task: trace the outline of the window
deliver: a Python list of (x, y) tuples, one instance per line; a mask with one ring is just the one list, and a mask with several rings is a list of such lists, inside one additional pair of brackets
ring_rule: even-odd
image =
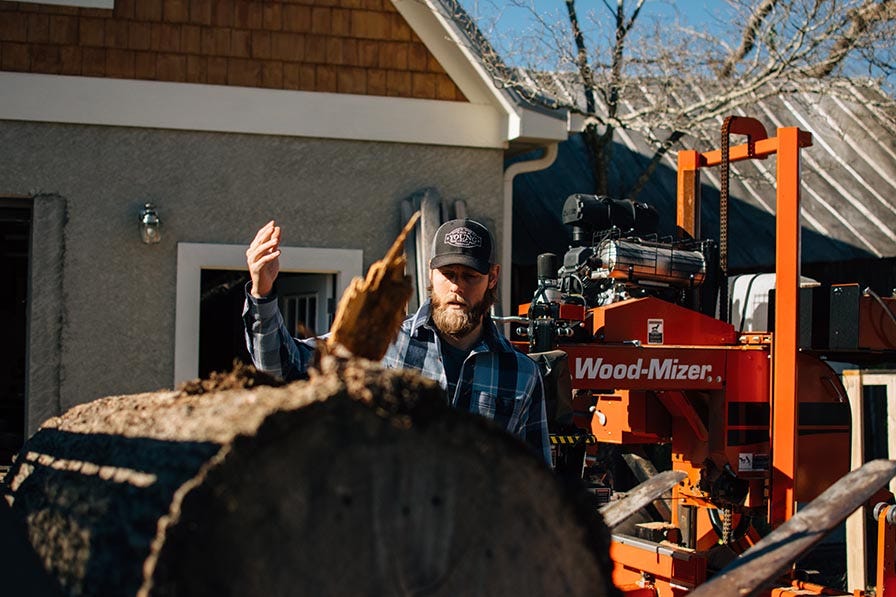
[[(175, 325), (175, 347), (174, 386), (199, 376), (200, 330), (204, 270), (206, 278), (206, 290), (221, 285), (208, 280), (228, 278), (227, 271), (232, 272), (229, 277), (236, 279), (245, 271), (245, 245), (178, 243), (177, 286)], [(288, 247), (281, 247), (281, 279), (278, 283), (284, 298), (313, 294), (320, 296), (319, 292), (306, 289), (309, 283), (318, 288), (328, 283), (333, 297), (340, 297), (354, 276), (362, 276), (363, 252), (359, 250)], [(318, 297), (316, 308), (318, 327), (322, 321), (328, 328), (328, 309), (322, 306)], [(326, 274), (323, 276), (288, 276), (290, 272), (308, 274)], [(238, 322), (241, 314), (237, 311), (232, 318)], [(225, 281), (225, 285), (235, 287), (235, 285)], [(292, 283), (293, 278), (301, 281)], [(281, 300), (281, 309), (285, 306)]]

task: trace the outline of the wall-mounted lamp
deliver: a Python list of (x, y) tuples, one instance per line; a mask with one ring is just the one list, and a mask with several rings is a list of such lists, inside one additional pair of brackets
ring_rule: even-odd
[(139, 227), (142, 241), (147, 244), (152, 244), (159, 243), (161, 239), (161, 230), (160, 232), (161, 223), (153, 203), (145, 203), (140, 215)]

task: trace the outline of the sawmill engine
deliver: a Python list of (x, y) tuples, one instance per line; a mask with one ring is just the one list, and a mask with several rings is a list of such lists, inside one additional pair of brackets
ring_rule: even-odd
[(651, 295), (699, 310), (695, 290), (711, 277), (707, 275), (718, 253), (714, 242), (689, 239), (681, 241), (658, 237), (658, 213), (652, 206), (627, 199), (615, 199), (604, 196), (575, 194), (568, 197), (562, 211), (563, 222), (572, 228), (572, 243), (561, 262), (553, 253), (541, 254), (538, 259), (539, 288), (544, 290), (545, 297), (558, 292), (569, 300), (579, 300), (587, 308), (609, 305), (623, 300)]
[(528, 338), (530, 351), (551, 350), (562, 337), (575, 343), (593, 340), (584, 327), (560, 313), (577, 307), (583, 311), (635, 298), (653, 296), (708, 315), (714, 315), (718, 294), (718, 277), (715, 273), (718, 257), (718, 246), (710, 240), (660, 238), (658, 231), (659, 215), (655, 208), (644, 203), (595, 195), (573, 194), (566, 199), (562, 212), (563, 223), (571, 227), (572, 236), (570, 247), (561, 260), (555, 253), (539, 254), (537, 261), (538, 284), (528, 311), (529, 329), (518, 328), (516, 332)]

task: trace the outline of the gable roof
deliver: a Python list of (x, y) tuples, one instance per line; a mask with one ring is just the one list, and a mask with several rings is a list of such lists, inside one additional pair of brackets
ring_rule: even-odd
[(236, 132), (502, 148), (513, 143), (565, 139), (565, 118), (519, 107), (506, 93), (497, 90), (464, 44), (459, 29), (440, 4), (431, 1), (341, 0), (324, 4), (308, 0), (291, 3), (170, 3), (159, 0), (116, 3), (112, 10), (0, 1), (3, 23), (0, 29), (0, 119)]
[(566, 140), (568, 111), (545, 108), (543, 103), (524, 97), (516, 87), (502, 85), (497, 82), (493, 73), (506, 73), (507, 78), (514, 76), (512, 70), (505, 66), (499, 55), (458, 0), (392, 0), (396, 7), (414, 28), (471, 102), (498, 104), (508, 114), (508, 138), (524, 149), (528, 146)]

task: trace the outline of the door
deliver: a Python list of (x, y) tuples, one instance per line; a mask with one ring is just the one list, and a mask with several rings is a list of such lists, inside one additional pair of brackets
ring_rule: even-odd
[(6, 465), (24, 442), (25, 424), (25, 399), (28, 279), (32, 209), (30, 200), (0, 198), (0, 281), (0, 321), (3, 321), (4, 336), (0, 346), (0, 466)]

